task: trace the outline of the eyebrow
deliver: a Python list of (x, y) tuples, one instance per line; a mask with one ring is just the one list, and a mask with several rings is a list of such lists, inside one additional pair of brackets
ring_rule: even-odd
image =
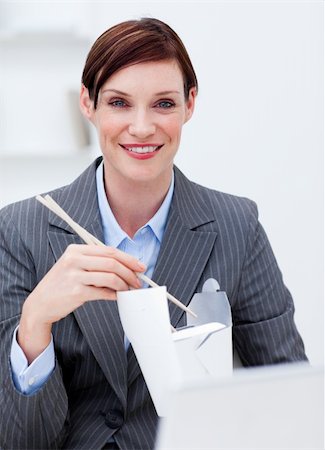
[[(117, 94), (122, 96), (131, 97), (131, 95), (119, 90), (115, 89), (106, 89), (102, 91), (102, 93), (109, 92), (113, 92)], [(169, 90), (165, 91), (162, 91), (155, 94), (155, 95), (159, 96), (163, 95), (176, 94), (180, 94), (180, 92), (176, 90)]]
[(102, 93), (109, 92), (113, 92), (119, 95), (130, 97), (130, 94), (128, 94), (122, 91), (114, 89), (106, 89), (102, 91)]
[(156, 95), (161, 95), (176, 94), (180, 94), (180, 92), (176, 90), (171, 90), (169, 91), (162, 91), (157, 93)]

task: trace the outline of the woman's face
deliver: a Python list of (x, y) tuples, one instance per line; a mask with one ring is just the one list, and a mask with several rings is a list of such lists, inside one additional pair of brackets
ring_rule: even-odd
[(88, 90), (82, 86), (81, 97), (81, 107), (85, 115), (96, 127), (105, 163), (105, 174), (121, 181), (126, 180), (140, 182), (158, 181), (170, 178), (174, 158), (180, 143), (181, 133), (183, 124), (191, 117), (194, 108), (195, 88), (191, 89), (188, 100), (185, 99), (182, 72), (175, 61), (144, 62), (124, 68), (112, 75), (101, 88), (99, 95), (97, 109), (93, 108), (93, 102), (89, 99)]

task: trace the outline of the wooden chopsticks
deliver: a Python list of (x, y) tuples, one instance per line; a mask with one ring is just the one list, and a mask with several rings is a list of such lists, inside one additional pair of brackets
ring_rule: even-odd
[[(69, 225), (83, 240), (87, 244), (92, 245), (96, 245), (105, 246), (105, 244), (99, 240), (76, 222), (48, 195), (44, 197), (39, 195), (35, 198), (45, 206), (57, 215)], [(184, 311), (190, 314), (196, 318), (197, 316), (191, 309), (186, 306), (173, 296), (167, 292), (167, 298), (176, 305)], [(138, 277), (152, 287), (159, 287), (159, 285), (153, 281), (148, 277), (142, 273), (137, 273)]]

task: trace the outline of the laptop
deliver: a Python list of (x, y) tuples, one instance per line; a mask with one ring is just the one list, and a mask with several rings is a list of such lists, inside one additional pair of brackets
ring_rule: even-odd
[(196, 385), (186, 386), (176, 391), (169, 406), (168, 415), (160, 420), (155, 450), (172, 450), (265, 449), (324, 449), (324, 367), (313, 367), (303, 363), (291, 363), (257, 368), (237, 369), (232, 377), (221, 379), (211, 379)]

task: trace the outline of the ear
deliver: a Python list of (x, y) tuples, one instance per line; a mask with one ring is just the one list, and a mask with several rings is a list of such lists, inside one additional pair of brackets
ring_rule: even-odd
[(93, 102), (90, 98), (88, 89), (82, 84), (81, 86), (80, 93), (80, 99), (79, 103), (82, 114), (89, 120), (93, 123), (93, 115), (94, 111)]
[(194, 111), (196, 95), (197, 95), (196, 88), (194, 87), (192, 87), (189, 92), (189, 94), (188, 98), (186, 102), (186, 110), (185, 119), (184, 123), (185, 123), (191, 118)]

